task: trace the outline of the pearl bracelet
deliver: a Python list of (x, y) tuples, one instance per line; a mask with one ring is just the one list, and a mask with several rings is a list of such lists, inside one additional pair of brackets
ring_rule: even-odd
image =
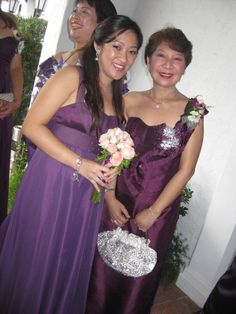
[(78, 154), (76, 161), (76, 169), (73, 173), (72, 178), (73, 181), (79, 181), (80, 173), (80, 169), (82, 162), (82, 157), (79, 155)]

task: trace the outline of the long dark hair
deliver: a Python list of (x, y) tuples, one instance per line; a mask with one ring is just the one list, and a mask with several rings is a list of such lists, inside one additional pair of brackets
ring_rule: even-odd
[(11, 17), (11, 15), (9, 13), (2, 11), (1, 7), (0, 10), (0, 19), (4, 22), (5, 26), (3, 27), (8, 28), (12, 28), (16, 29), (17, 27), (16, 22), (15, 22), (13, 17)]
[[(93, 118), (93, 126), (99, 127), (99, 121), (100, 111), (103, 109), (104, 105), (103, 99), (99, 84), (99, 68), (98, 63), (95, 59), (96, 57), (96, 52), (94, 46), (94, 41), (99, 47), (114, 40), (117, 36), (126, 31), (129, 30), (133, 31), (137, 37), (137, 43), (138, 49), (141, 47), (143, 40), (142, 32), (136, 22), (135, 22), (126, 16), (120, 15), (115, 15), (106, 19), (97, 26), (94, 32), (90, 41), (86, 47), (84, 51), (82, 59), (83, 63), (85, 84), (87, 92), (85, 98), (86, 101), (91, 111)], [(124, 122), (123, 102), (122, 93), (124, 81), (124, 77), (119, 80), (113, 80), (112, 84), (113, 106), (117, 116), (118, 120), (120, 123)]]

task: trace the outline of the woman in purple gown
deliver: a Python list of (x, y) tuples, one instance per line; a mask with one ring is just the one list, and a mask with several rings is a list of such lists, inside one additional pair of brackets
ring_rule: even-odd
[(202, 310), (194, 313), (197, 314), (236, 314), (236, 255), (232, 262), (224, 274), (220, 277), (211, 293), (210, 294), (207, 299)]
[(0, 97), (0, 224), (7, 215), (8, 194), (9, 178), (10, 155), (13, 120), (12, 113), (20, 106), (23, 86), (23, 75), (19, 45), (19, 40), (14, 34), (17, 29), (16, 21), (14, 16), (0, 10), (0, 94), (5, 94), (13, 93), (13, 101), (9, 97), (8, 101), (3, 100), (5, 96)]
[(65, 68), (54, 75), (44, 86), (36, 99), (25, 120), (22, 132), (33, 141), (38, 147), (29, 164), (16, 197), (15, 203), (10, 216), (7, 231), (0, 255), (0, 304), (1, 314), (66, 314), (80, 314), (84, 313), (90, 273), (96, 245), (97, 232), (99, 227), (102, 204), (94, 205), (90, 199), (94, 190), (112, 178), (114, 171), (93, 161), (98, 153), (98, 136), (109, 129), (115, 127), (123, 121), (122, 89), (123, 77), (134, 61), (142, 42), (142, 34), (137, 24), (125, 16), (116, 15), (103, 21), (96, 29), (90, 42), (83, 55), (84, 68), (74, 66)]
[(106, 266), (97, 252), (95, 257), (88, 295), (87, 314), (149, 314), (159, 284), (161, 272), (167, 250), (172, 238), (179, 215), (180, 197), (181, 191), (193, 174), (201, 148), (203, 136), (203, 115), (207, 112), (203, 103), (197, 98), (188, 98), (177, 90), (176, 85), (181, 78), (192, 57), (192, 46), (181, 30), (174, 28), (167, 28), (153, 34), (150, 38), (145, 50), (145, 60), (153, 81), (153, 86), (150, 90), (128, 93), (125, 98), (125, 111), (128, 118), (126, 129), (134, 140), (137, 156), (132, 162), (130, 167), (122, 172), (117, 180), (116, 191), (110, 189), (106, 194), (106, 203), (108, 211), (104, 209), (100, 231), (111, 230), (117, 226), (121, 226), (131, 232), (141, 236), (146, 236), (151, 240), (150, 246), (157, 251), (157, 263), (152, 272), (147, 275), (136, 278), (126, 277)]
[[(40, 90), (47, 80), (59, 70), (69, 65), (81, 65), (80, 61), (84, 47), (88, 43), (95, 28), (99, 22), (110, 16), (117, 14), (116, 10), (113, 4), (110, 0), (76, 0), (74, 9), (68, 20), (68, 27), (70, 38), (74, 41), (75, 45), (74, 49), (71, 51), (58, 52), (55, 56), (50, 57), (39, 65), (39, 68), (37, 72), (31, 100), (34, 101)], [(28, 148), (28, 160), (30, 160), (37, 147), (31, 142), (27, 140)]]

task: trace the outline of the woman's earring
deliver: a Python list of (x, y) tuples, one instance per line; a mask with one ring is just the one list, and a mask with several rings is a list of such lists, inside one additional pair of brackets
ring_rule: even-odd
[(98, 61), (98, 53), (96, 52), (95, 62), (96, 61)]

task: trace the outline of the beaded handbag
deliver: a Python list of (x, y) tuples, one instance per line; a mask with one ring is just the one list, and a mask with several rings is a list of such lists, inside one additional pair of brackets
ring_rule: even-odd
[(139, 277), (147, 274), (151, 272), (155, 266), (157, 261), (157, 255), (156, 251), (149, 247), (150, 240), (125, 231), (118, 227), (117, 229), (110, 231), (105, 231), (98, 234), (97, 245), (99, 253), (105, 263), (112, 268), (118, 272), (126, 276), (133, 277)]

